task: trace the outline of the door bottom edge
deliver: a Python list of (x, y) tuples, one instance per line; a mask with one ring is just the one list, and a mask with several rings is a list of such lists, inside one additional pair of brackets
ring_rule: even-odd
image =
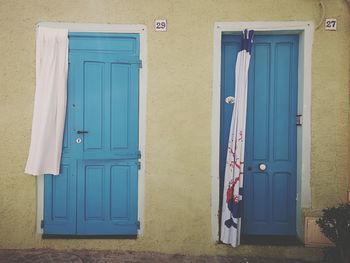
[(296, 236), (298, 235), (242, 235), (241, 238), (241, 244), (246, 245), (263, 245), (282, 246), (304, 246), (304, 243)]
[(138, 235), (137, 234), (129, 235), (91, 235), (73, 234), (42, 234), (42, 239), (137, 239), (138, 237)]

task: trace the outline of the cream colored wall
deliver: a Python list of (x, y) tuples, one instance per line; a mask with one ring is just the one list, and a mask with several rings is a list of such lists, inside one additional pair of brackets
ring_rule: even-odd
[[(263, 0), (259, 1), (221, 0), (182, 0), (176, 1), (154, 0), (77, 0), (73, 1), (63, 0), (0, 0), (0, 136), (1, 140), (0, 153), (0, 248), (36, 248), (40, 247), (67, 248), (148, 250), (173, 253), (208, 254), (246, 253), (260, 254), (262, 249), (245, 246), (235, 250), (213, 244), (211, 237), (211, 185), (210, 170), (211, 144), (210, 140), (213, 43), (213, 22), (226, 21), (267, 21), (312, 20), (317, 24), (321, 15), (317, 0)], [(23, 174), (29, 145), (35, 83), (35, 24), (41, 21), (95, 23), (145, 24), (148, 28), (148, 45), (149, 65), (145, 197), (145, 229), (143, 237), (136, 240), (43, 240), (36, 233), (35, 225), (36, 205), (35, 178)], [(324, 0), (327, 17), (338, 18), (337, 32), (327, 32), (321, 28), (314, 33), (312, 80), (312, 150), (311, 163), (312, 208), (307, 214), (316, 214), (325, 206), (334, 204), (346, 198), (348, 163), (348, 104), (350, 20), (345, 1), (341, 0)], [(168, 22), (168, 32), (160, 33), (153, 32), (153, 23), (155, 18), (166, 18)], [(265, 252), (289, 257), (291, 252), (282, 249), (276, 252)], [(296, 250), (299, 255), (304, 252)]]

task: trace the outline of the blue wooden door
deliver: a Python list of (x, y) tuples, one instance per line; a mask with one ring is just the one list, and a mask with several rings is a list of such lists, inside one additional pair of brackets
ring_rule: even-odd
[(138, 177), (139, 157), (138, 127), (139, 69), (140, 65), (139, 54), (139, 36), (135, 34), (110, 34), (70, 33), (69, 38), (69, 66), (67, 111), (61, 169), (61, 174), (57, 176), (45, 175), (44, 234), (99, 235), (136, 235), (138, 226), (137, 209)]
[[(251, 235), (296, 235), (296, 133), (297, 93), (298, 35), (255, 35), (249, 72), (249, 78), (245, 159), (244, 187), (242, 212), (243, 224), (243, 233)], [(235, 79), (234, 72), (236, 56), (240, 46), (239, 36), (224, 35), (222, 45), (222, 68), (221, 143), (220, 160), (221, 192), (225, 166), (226, 148), (233, 106), (224, 102), (226, 96), (234, 96), (234, 83)]]

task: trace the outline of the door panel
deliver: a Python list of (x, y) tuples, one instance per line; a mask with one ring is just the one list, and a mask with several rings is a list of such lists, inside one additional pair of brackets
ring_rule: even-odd
[(60, 174), (56, 176), (50, 175), (45, 175), (44, 190), (45, 199), (44, 200), (44, 230), (45, 234), (74, 234), (76, 229), (76, 167), (75, 162), (70, 159), (65, 158), (61, 160)]
[(84, 204), (83, 206), (85, 211), (85, 221), (94, 220), (104, 220), (104, 200), (103, 196), (105, 191), (104, 186), (105, 176), (106, 178), (105, 171), (105, 167), (102, 165), (87, 165), (83, 174), (84, 179), (82, 183), (86, 183), (83, 191), (84, 198), (82, 199)]
[(74, 42), (69, 42), (69, 51), (79, 51), (83, 50), (90, 51), (96, 51), (116, 54), (121, 57), (123, 56), (130, 57), (139, 57), (140, 52), (139, 47), (139, 34), (126, 34), (92, 33), (68, 33), (71, 41), (74, 37)]
[(137, 232), (137, 196), (138, 171), (137, 162), (131, 162), (125, 161), (121, 162), (105, 161), (101, 166), (99, 161), (84, 161), (80, 167), (78, 182), (78, 204), (80, 204), (77, 209), (77, 233), (83, 235), (135, 235)]
[(288, 173), (275, 173), (273, 174), (272, 185), (272, 219), (274, 222), (283, 223), (288, 222), (288, 200), (289, 192), (284, 190), (287, 189), (290, 184), (289, 180), (290, 178), (290, 174)]
[[(296, 191), (296, 125), (297, 103), (297, 84), (298, 36), (292, 35), (255, 35), (249, 71), (249, 78), (246, 139), (243, 207), (243, 233), (253, 235), (295, 235)], [(224, 103), (225, 97), (234, 95), (234, 75), (234, 66), (237, 51), (234, 47), (239, 40), (239, 36), (223, 36), (222, 68), (223, 72), (222, 77), (221, 138), (221, 148), (227, 145), (230, 119), (233, 106)], [(224, 177), (224, 171), (226, 152), (222, 149), (220, 160), (221, 165), (220, 174)], [(259, 164), (265, 164), (267, 168), (264, 172), (259, 169)]]
[[(265, 160), (269, 154), (269, 136), (270, 132), (269, 121), (270, 89), (270, 67), (271, 61), (270, 57), (271, 51), (271, 45), (268, 43), (256, 43), (254, 47), (256, 52), (259, 54), (259, 59), (251, 60), (251, 70), (253, 78), (248, 79), (250, 85), (248, 91), (251, 97), (249, 104), (253, 103), (255, 106), (253, 109), (254, 113), (254, 117), (252, 121), (253, 129), (247, 129), (248, 137), (253, 139), (252, 146), (253, 144), (252, 152), (255, 160)], [(259, 89), (251, 90), (251, 86), (255, 85), (256, 80), (259, 81)], [(248, 118), (247, 123), (250, 122)], [(252, 84), (251, 81), (254, 81)], [(249, 110), (250, 106), (248, 106)]]
[(119, 64), (113, 63), (111, 66), (111, 79), (112, 85), (116, 88), (112, 89), (111, 98), (114, 102), (111, 106), (112, 121), (111, 122), (111, 149), (124, 149), (128, 148), (128, 120), (129, 116), (128, 103), (129, 105), (127, 98), (129, 97), (128, 94), (130, 83), (129, 79), (130, 77), (130, 66), (127, 64)]
[[(139, 37), (135, 34), (101, 34), (71, 33), (69, 41), (69, 62), (68, 97), (63, 151), (62, 157), (67, 163), (62, 162), (62, 173), (56, 177), (45, 175), (45, 234), (106, 235), (136, 235), (138, 223), (137, 216), (138, 166), (139, 168), (138, 124), (139, 50)], [(54, 228), (49, 229), (49, 223), (54, 224)], [(65, 222), (67, 229), (60, 226)]]
[(76, 73), (77, 79), (76, 83), (78, 91), (76, 97), (76, 108), (77, 115), (83, 114), (84, 118), (81, 120), (77, 120), (77, 130), (88, 131), (82, 137), (84, 147), (79, 146), (83, 159), (129, 159), (138, 158), (138, 88), (139, 60), (132, 57), (128, 59), (124, 56), (119, 63), (120, 58), (117, 54), (113, 54), (90, 52), (86, 53), (82, 52), (72, 52), (71, 57), (71, 61), (78, 69)]
[(111, 141), (110, 147), (112, 150), (114, 156), (121, 156), (130, 155), (130, 157), (135, 158), (131, 155), (138, 154), (138, 109), (138, 98), (139, 96), (138, 89), (133, 89), (129, 87), (138, 87), (139, 83), (137, 78), (134, 76), (138, 75), (139, 65), (138, 63), (133, 63), (133, 65), (131, 60), (130, 63), (111, 63), (111, 75), (110, 79), (112, 88), (111, 93), (111, 131), (110, 135)]
[[(253, 211), (253, 219), (260, 224), (265, 223), (266, 223), (268, 217), (269, 209), (269, 204), (265, 201), (265, 197), (268, 195), (269, 191), (269, 181), (268, 174), (264, 173), (251, 173), (252, 177), (251, 184), (253, 185), (248, 189), (252, 189), (251, 193), (248, 195), (247, 193), (247, 198), (246, 203), (252, 203), (255, 208)], [(251, 182), (246, 181), (247, 185)], [(249, 197), (251, 197), (252, 201), (250, 201)]]
[(97, 61), (92, 62), (88, 61), (84, 61), (83, 64), (84, 69), (83, 71), (84, 77), (84, 81), (82, 85), (84, 89), (83, 91), (84, 127), (84, 131), (88, 131), (88, 135), (84, 141), (84, 152), (94, 151), (97, 152), (101, 151), (105, 148), (104, 141), (104, 129), (103, 125), (104, 109), (103, 110), (104, 103), (103, 99), (104, 81), (104, 68), (105, 64)]

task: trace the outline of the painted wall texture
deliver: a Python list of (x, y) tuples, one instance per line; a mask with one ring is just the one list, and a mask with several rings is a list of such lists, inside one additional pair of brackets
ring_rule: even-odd
[[(225, 0), (182, 0), (174, 1), (152, 0), (74, 0), (0, 0), (0, 141), (0, 248), (37, 248), (41, 247), (60, 248), (150, 250), (171, 253), (210, 254), (262, 254), (264, 249), (245, 246), (235, 250), (225, 246), (214, 244), (211, 237), (211, 117), (213, 41), (214, 22), (232, 21), (295, 21), (310, 20), (318, 24), (322, 12), (316, 0)], [(132, 24), (145, 24), (148, 28), (148, 94), (145, 196), (145, 230), (143, 236), (135, 240), (43, 240), (36, 233), (36, 179), (23, 173), (29, 147), (35, 87), (35, 24), (41, 21), (64, 22)], [(350, 20), (346, 2), (342, 0), (325, 0), (326, 18), (336, 18), (338, 23), (337, 32), (324, 31), (323, 26), (314, 33), (312, 68), (312, 136), (311, 174), (312, 208), (305, 213), (317, 215), (321, 209), (345, 199), (347, 187), (348, 161), (349, 60)], [(157, 33), (153, 30), (154, 19), (167, 18), (169, 32)], [(285, 248), (277, 251), (267, 250), (263, 252), (291, 257), (291, 252)], [(305, 252), (294, 250), (299, 256)]]

